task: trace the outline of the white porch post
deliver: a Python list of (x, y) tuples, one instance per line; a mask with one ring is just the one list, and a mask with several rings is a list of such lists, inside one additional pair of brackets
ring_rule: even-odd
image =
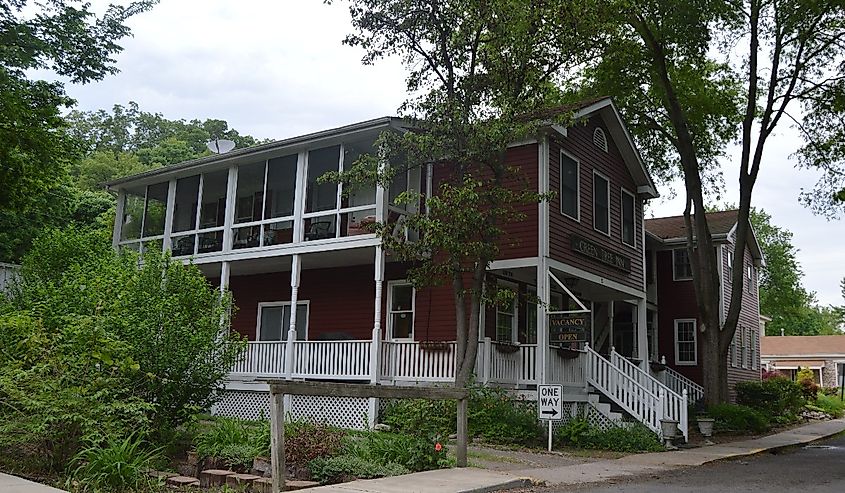
[[(374, 280), (375, 287), (374, 306), (374, 323), (372, 331), (372, 337), (370, 359), (370, 376), (371, 384), (378, 384), (381, 377), (380, 373), (381, 365), (381, 355), (382, 329), (381, 325), (384, 276), (385, 262), (385, 253), (382, 245), (377, 245), (375, 251)], [(379, 407), (379, 399), (371, 397), (369, 403), (368, 423), (370, 428), (374, 427), (377, 422)]]
[(615, 302), (612, 300), (608, 302), (608, 347), (612, 349), (615, 343), (614, 338), (614, 326)]
[(120, 189), (118, 192), (117, 198), (115, 220), (113, 232), (113, 247), (116, 249), (120, 240), (123, 226), (124, 214), (125, 198), (126, 194), (124, 190)]
[(220, 285), (220, 289), (221, 293), (227, 289), (228, 289), (230, 278), (230, 269), (231, 271), (230, 261), (221, 261)]
[(540, 257), (537, 269), (537, 293), (540, 301), (537, 305), (537, 343), (538, 347), (536, 365), (537, 384), (543, 384), (547, 383), (547, 379), (548, 363), (550, 352), (548, 333), (546, 308), (549, 301), (549, 287), (548, 266), (546, 261), (546, 257)]
[(291, 308), (289, 324), (285, 348), (285, 379), (291, 379), (294, 367), (294, 344), (296, 340), (296, 307), (298, 296), (298, 290), (300, 282), (301, 266), (301, 258), (299, 254), (294, 254), (292, 258), (290, 283), (291, 289), (291, 297), (290, 295)]
[(647, 303), (645, 297), (637, 300), (637, 321), (636, 328), (637, 346), (638, 352), (637, 357), (640, 361), (641, 369), (650, 375), (649, 364), (649, 358), (647, 318)]
[(164, 236), (162, 242), (162, 248), (164, 252), (171, 251), (171, 238), (173, 223), (175, 209), (176, 179), (169, 180), (168, 189), (168, 196), (166, 204)]

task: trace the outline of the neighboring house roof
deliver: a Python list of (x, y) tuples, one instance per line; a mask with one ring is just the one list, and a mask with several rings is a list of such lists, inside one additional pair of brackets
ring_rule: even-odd
[(807, 359), (817, 359), (825, 357), (840, 358), (845, 358), (845, 335), (830, 335), (826, 336), (767, 336), (761, 337), (761, 358), (770, 358), (793, 357)]
[[(410, 121), (395, 117), (384, 117), (345, 126), (236, 150), (224, 154), (207, 156), (117, 179), (103, 184), (108, 188), (120, 188), (121, 185), (133, 182), (149, 183), (154, 179), (168, 178), (175, 174), (194, 168), (202, 168), (204, 172), (209, 168), (268, 157), (282, 149), (318, 141), (334, 139), (345, 134), (392, 128), (406, 131), (410, 129)], [(629, 171), (638, 187), (637, 192), (653, 198), (658, 196), (656, 188), (634, 143), (618, 111), (611, 98), (603, 97), (548, 109), (530, 116), (540, 120), (564, 113), (574, 112), (574, 119), (580, 119), (596, 113), (601, 116), (618, 148)], [(557, 126), (550, 123), (551, 128)], [(566, 129), (561, 129), (564, 134)]]
[[(683, 215), (658, 218), (646, 219), (645, 226), (647, 234), (665, 244), (685, 244), (687, 240), (687, 230), (685, 220)], [(706, 213), (707, 222), (714, 240), (721, 240), (729, 238), (736, 228), (739, 212), (737, 209), (731, 210)], [(748, 244), (754, 259), (759, 260), (761, 264), (764, 263), (763, 254), (752, 227)]]

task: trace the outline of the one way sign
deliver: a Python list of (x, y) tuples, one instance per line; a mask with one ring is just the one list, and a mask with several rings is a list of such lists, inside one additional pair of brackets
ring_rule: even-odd
[(560, 420), (562, 417), (562, 385), (538, 385), (538, 408), (539, 418), (549, 420)]

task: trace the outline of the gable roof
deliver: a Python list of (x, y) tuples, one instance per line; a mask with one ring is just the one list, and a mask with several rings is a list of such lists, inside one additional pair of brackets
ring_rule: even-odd
[(807, 357), (830, 356), (845, 358), (845, 335), (830, 335), (826, 336), (765, 336), (760, 338), (761, 350), (761, 357), (790, 356)]
[[(683, 215), (658, 218), (646, 219), (645, 224), (647, 232), (663, 240), (678, 239), (686, 240), (687, 236), (687, 231), (685, 221)], [(705, 216), (713, 236), (727, 236), (736, 224), (739, 211), (737, 210), (724, 211), (707, 213)]]

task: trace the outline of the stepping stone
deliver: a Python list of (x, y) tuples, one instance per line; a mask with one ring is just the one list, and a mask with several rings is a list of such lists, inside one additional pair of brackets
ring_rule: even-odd
[(199, 478), (201, 487), (205, 487), (220, 486), (225, 484), (228, 476), (236, 474), (234, 471), (218, 469), (209, 469), (201, 472)]
[(166, 479), (166, 483), (167, 485), (179, 488), (182, 487), (190, 487), (199, 486), (200, 482), (197, 478), (193, 477), (185, 476), (174, 476)]
[[(320, 486), (320, 483), (311, 481), (288, 480), (290, 481), (286, 481), (286, 490), (289, 491), (299, 490), (309, 488)], [(255, 493), (271, 493), (272, 489), (272, 478), (261, 478), (256, 480), (252, 484), (252, 488)]]
[(231, 474), (226, 477), (226, 485), (232, 487), (240, 487), (245, 486), (249, 487), (257, 480), (261, 479), (261, 477), (256, 475), (248, 474)]

